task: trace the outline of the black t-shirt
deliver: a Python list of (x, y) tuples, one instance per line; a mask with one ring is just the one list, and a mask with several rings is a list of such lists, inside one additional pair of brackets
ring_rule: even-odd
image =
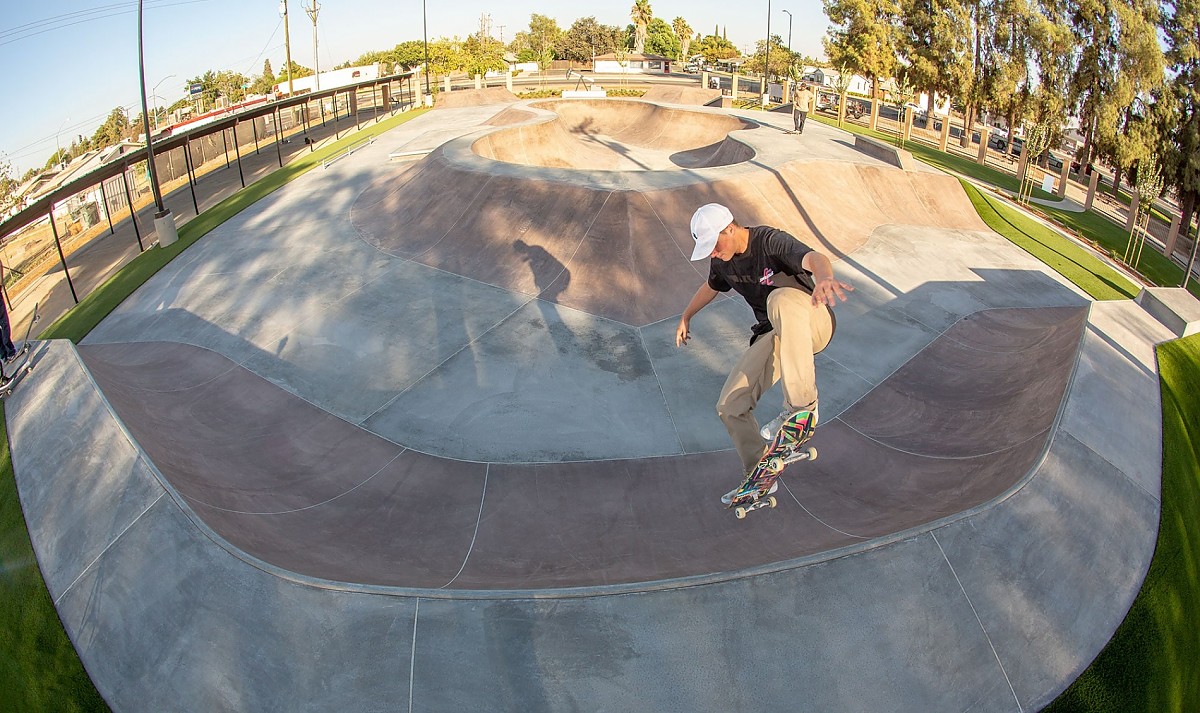
[(773, 330), (767, 315), (766, 302), (770, 292), (781, 287), (798, 287), (811, 294), (815, 284), (810, 273), (802, 267), (803, 258), (813, 249), (788, 233), (769, 226), (749, 227), (750, 235), (747, 251), (727, 261), (711, 258), (708, 286), (719, 292), (734, 290), (744, 297), (753, 310), (758, 321), (752, 330), (756, 338)]

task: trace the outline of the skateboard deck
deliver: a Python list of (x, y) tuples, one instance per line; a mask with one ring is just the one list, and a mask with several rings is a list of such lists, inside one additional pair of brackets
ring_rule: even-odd
[(728, 507), (733, 509), (736, 517), (741, 520), (750, 512), (765, 507), (773, 508), (778, 504), (776, 499), (769, 491), (785, 468), (791, 463), (803, 460), (816, 460), (818, 453), (814, 447), (803, 448), (804, 444), (811, 438), (815, 430), (811, 412), (801, 411), (785, 421), (760, 460), (747, 477), (738, 493), (734, 495)]
[(4, 366), (3, 371), (10, 379), (7, 383), (0, 387), (0, 399), (6, 398), (11, 395), (20, 375), (31, 373), (34, 365), (32, 358), (30, 339), (34, 325), (40, 320), (39, 309), (39, 304), (35, 303), (30, 322), (27, 328), (21, 349), (11, 363)]

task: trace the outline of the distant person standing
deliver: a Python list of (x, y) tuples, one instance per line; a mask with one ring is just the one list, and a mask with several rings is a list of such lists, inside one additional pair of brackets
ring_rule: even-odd
[(793, 98), (793, 109), (794, 133), (798, 134), (802, 134), (808, 113), (814, 109), (815, 96), (808, 83), (802, 83), (799, 89)]
[[(18, 352), (11, 338), (11, 325), (7, 305), (2, 293), (0, 293), (0, 359), (4, 365), (9, 364), (18, 356)], [(0, 367), (0, 387), (7, 385), (12, 376), (6, 374), (1, 364)], [(0, 263), (0, 284), (3, 284), (4, 274), (3, 263)]]

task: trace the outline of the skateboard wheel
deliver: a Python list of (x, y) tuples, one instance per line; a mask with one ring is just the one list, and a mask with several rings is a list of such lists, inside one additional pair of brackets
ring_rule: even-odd
[(735, 508), (734, 512), (737, 519), (744, 519), (747, 513), (746, 507), (739, 506)]
[(811, 460), (816, 460), (818, 456), (818, 450), (814, 447), (810, 447), (807, 449), (808, 459)]
[(771, 508), (775, 508), (777, 504), (777, 500), (776, 500), (775, 496), (769, 496), (767, 499), (767, 506)]

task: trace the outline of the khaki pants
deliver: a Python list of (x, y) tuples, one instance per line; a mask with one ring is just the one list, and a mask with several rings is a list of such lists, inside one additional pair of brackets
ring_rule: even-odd
[(817, 397), (814, 355), (828, 346), (833, 330), (831, 313), (825, 305), (814, 305), (810, 294), (800, 289), (782, 288), (771, 292), (767, 301), (767, 313), (774, 330), (754, 342), (734, 367), (721, 392), (716, 408), (719, 416), (726, 427), (747, 472), (759, 461), (765, 445), (753, 411), (762, 394), (776, 382), (782, 380), (785, 406), (789, 408), (801, 408), (814, 402)]

